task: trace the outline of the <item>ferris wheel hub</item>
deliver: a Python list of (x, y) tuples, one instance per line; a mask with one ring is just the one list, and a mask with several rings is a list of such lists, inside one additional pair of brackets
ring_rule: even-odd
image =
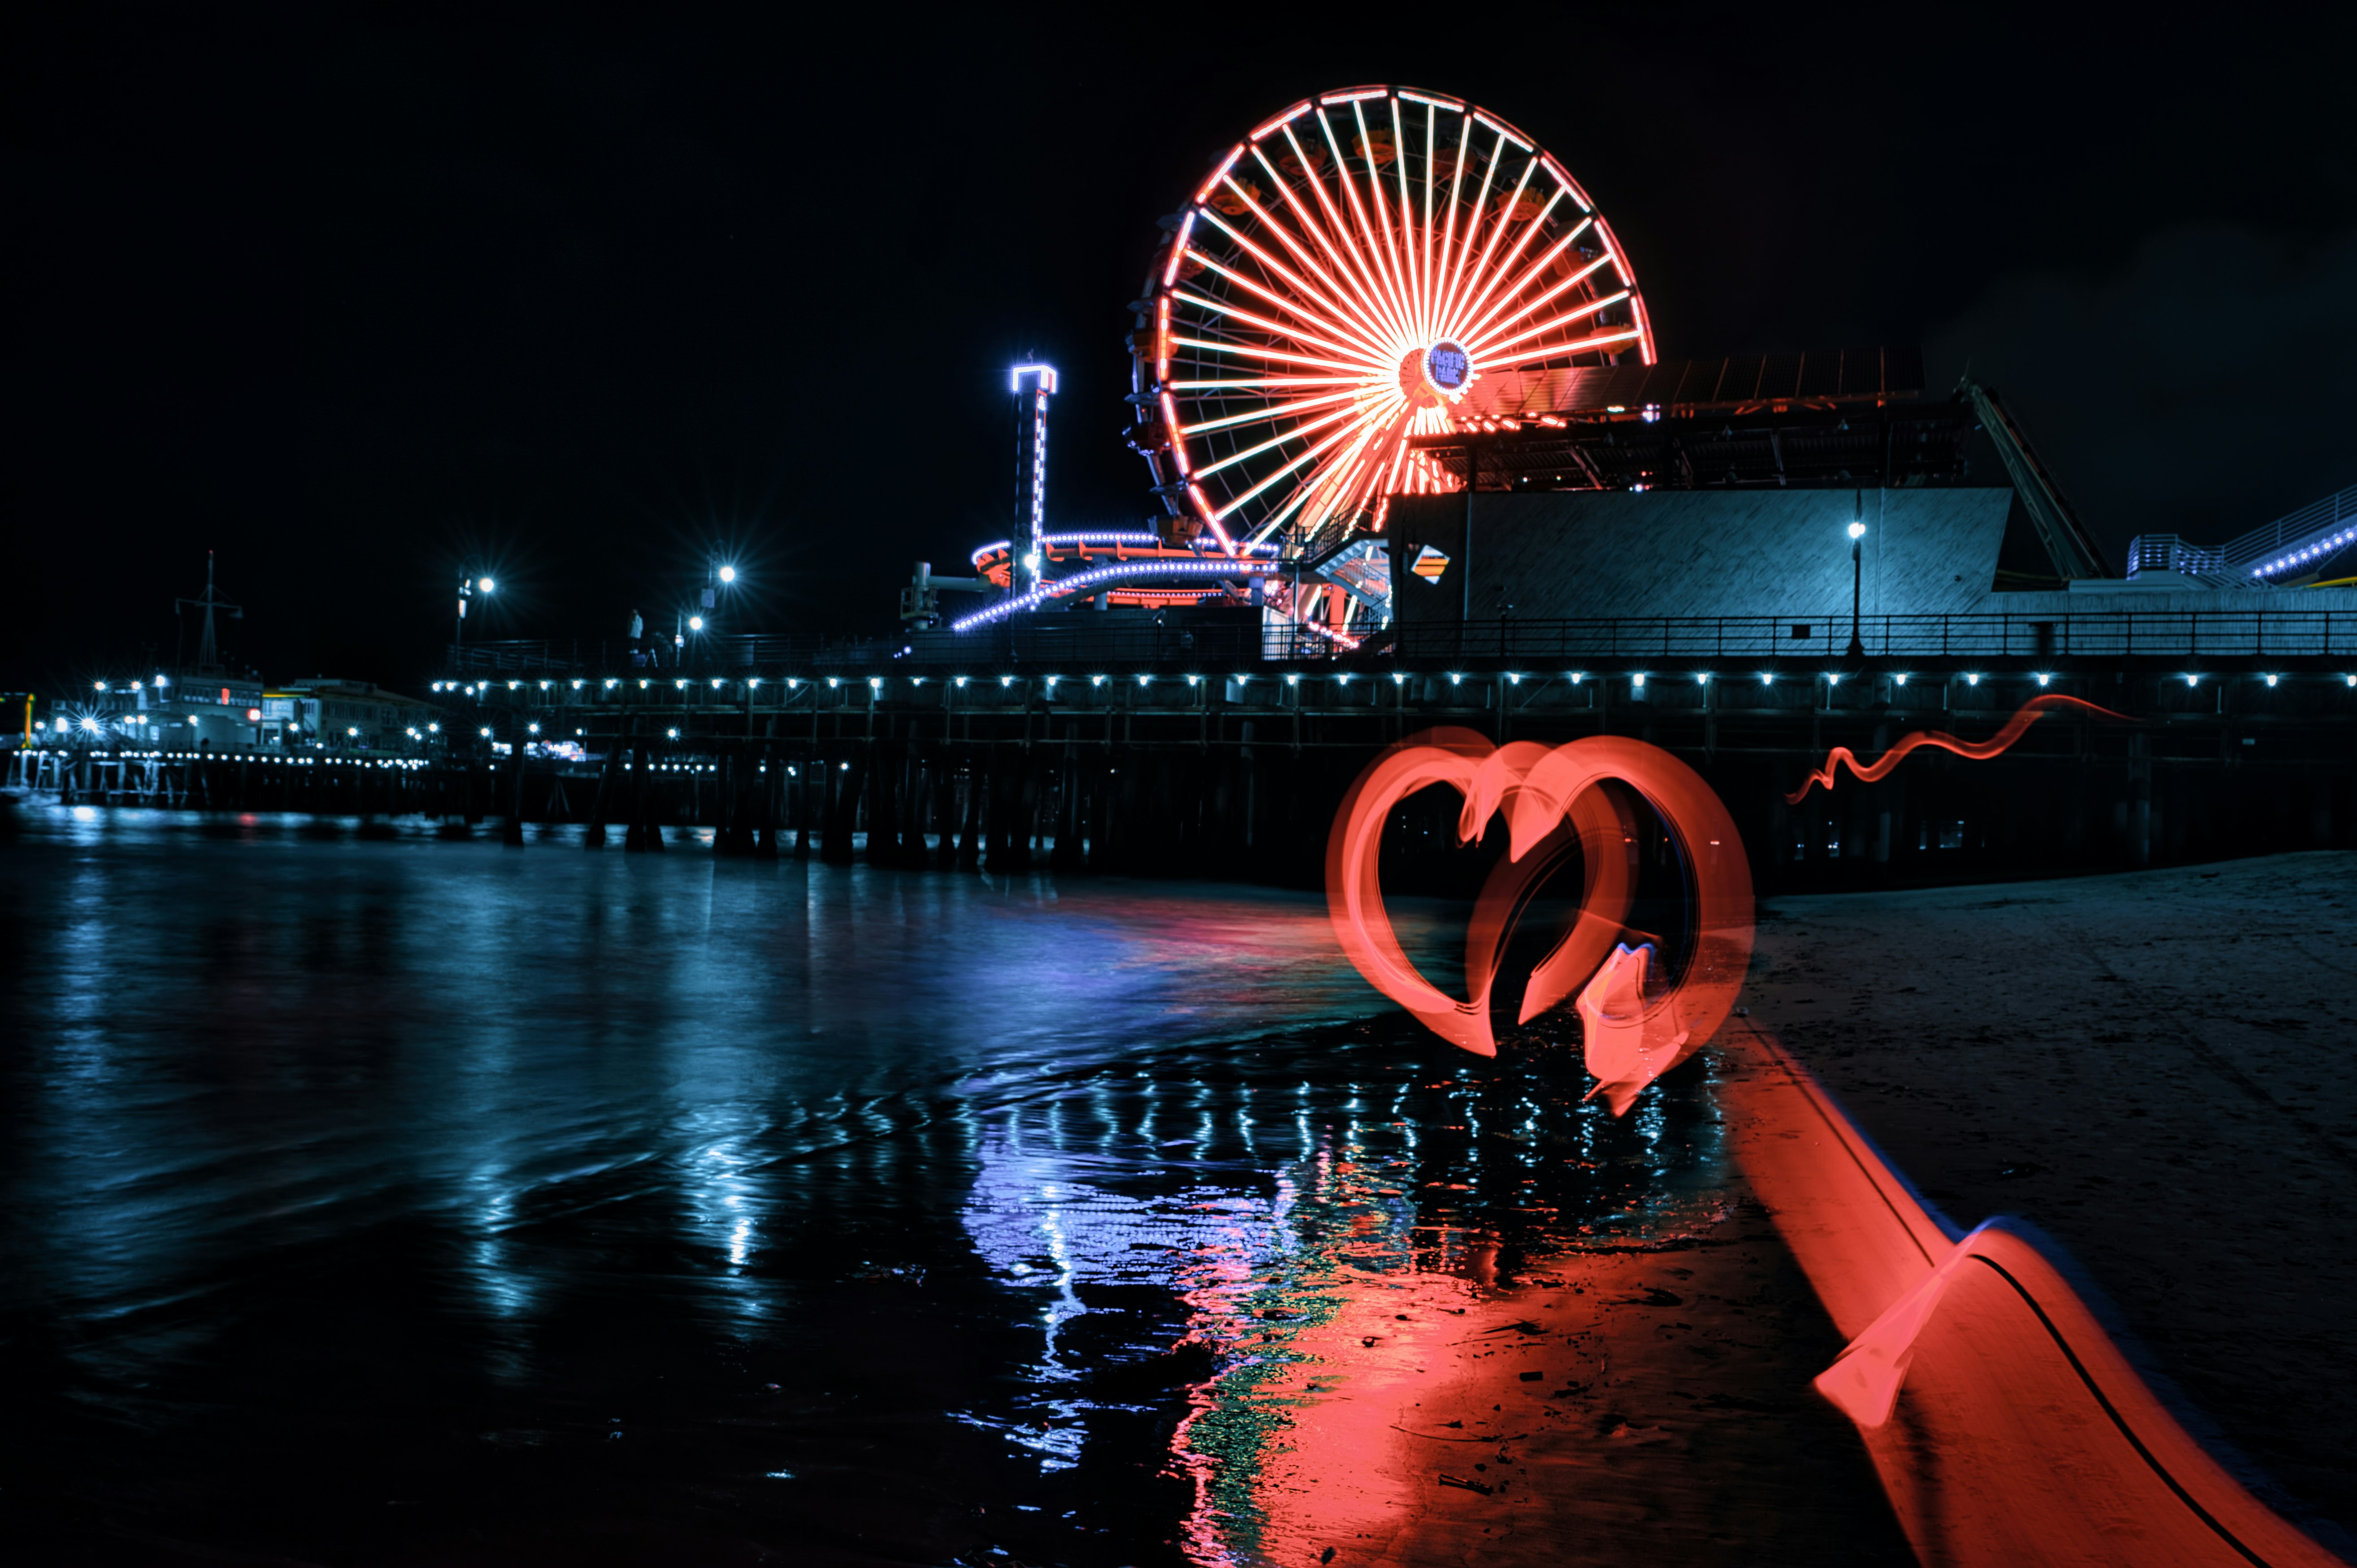
[(1399, 369), (1399, 384), (1412, 409), (1434, 408), (1458, 402), (1477, 376), (1469, 352), (1455, 341), (1444, 338), (1423, 348), (1414, 349), (1403, 357)]

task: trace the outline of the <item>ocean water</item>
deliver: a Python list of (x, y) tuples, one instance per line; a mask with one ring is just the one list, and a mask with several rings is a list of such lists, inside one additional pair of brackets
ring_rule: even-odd
[[(1580, 1248), (1647, 1246), (1722, 1218), (1735, 1187), (1705, 1071), (1682, 1071), (1620, 1122), (1582, 1101), (1575, 1041), (1526, 1032), (1493, 1064), (1456, 1053), (1403, 1021), (1340, 957), (1319, 897), (1250, 889), (717, 860), (691, 843), (654, 856), (589, 851), (562, 833), (515, 849), (411, 832), (364, 842), (345, 823), (19, 807), (0, 843), (0, 942), (10, 978), (0, 1079), (0, 1326), (7, 1396), (0, 1447), (0, 1529), (63, 1560), (102, 1563), (1244, 1563), (1257, 1560), (1249, 1498), (1290, 1324), (1310, 1324), (1357, 1280), (1449, 1273), (1491, 1283)], [(1463, 912), (1436, 904), (1400, 913), (1408, 942), (1443, 976)]]

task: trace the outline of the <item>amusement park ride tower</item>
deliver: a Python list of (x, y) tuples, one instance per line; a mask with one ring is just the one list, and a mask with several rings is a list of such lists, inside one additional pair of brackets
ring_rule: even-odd
[(1044, 518), (1045, 413), (1055, 373), (1043, 365), (1016, 370), (1017, 394), (1032, 377), (1033, 457), (1026, 513), (1012, 541), (974, 553), (978, 579), (1006, 592), (952, 626), (965, 631), (1062, 599), (1092, 598), (1101, 606), (1254, 605), (1310, 634), (1347, 646), (1390, 619), (1389, 568), (1381, 540), (1393, 496), (1463, 490), (1468, 482), (1429, 444), (1454, 432), (1518, 427), (1512, 410), (1544, 407), (1547, 385), (1580, 371), (1656, 358), (1633, 272), (1596, 205), (1555, 159), (1506, 121), (1460, 99), (1405, 88), (1370, 86), (1324, 93), (1275, 113), (1229, 149), (1164, 229), (1133, 317), (1130, 444), (1147, 459), (1163, 516), (1150, 531), (1049, 534)]
[(1045, 541), (1044, 499), (1045, 493), (1049, 401), (1057, 390), (1057, 371), (1043, 362), (1016, 366), (1011, 373), (1011, 389), (1019, 399), (1027, 377), (1034, 382), (1029, 424), (1029, 461), (1028, 483), (1024, 487), (1019, 530), (1015, 536), (1022, 542), (1012, 585), (1018, 595), (1035, 588), (1042, 578)]

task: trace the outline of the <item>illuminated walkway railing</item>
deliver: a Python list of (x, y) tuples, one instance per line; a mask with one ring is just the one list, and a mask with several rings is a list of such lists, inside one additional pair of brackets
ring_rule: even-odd
[[(2136, 611), (1861, 617), (1857, 629), (1865, 656), (1876, 658), (2069, 658), (2357, 655), (2357, 613), (2271, 608), (2189, 612)], [(1695, 659), (1746, 658), (1826, 659), (1844, 655), (1852, 624), (1846, 615), (1782, 616), (1405, 623), (1392, 628), (1388, 648), (1398, 658), (1500, 660), (1573, 658)]]
[[(915, 633), (899, 639), (832, 639), (814, 635), (716, 638), (634, 654), (627, 644), (607, 641), (516, 640), (470, 644), (450, 650), (445, 673), (460, 676), (719, 673), (737, 671), (865, 671), (942, 665), (1143, 665), (1215, 661), (1535, 661), (1563, 660), (1835, 660), (1846, 654), (1852, 625), (1847, 615), (1798, 614), (1696, 618), (1655, 617), (1583, 619), (1507, 619), (1398, 624), (1349, 650), (1285, 624), (1092, 625), (1091, 611), (1031, 618), (966, 634)], [(2271, 608), (2175, 612), (2147, 610), (1863, 617), (1857, 627), (1864, 655), (1873, 659), (2357, 658), (2357, 612)]]

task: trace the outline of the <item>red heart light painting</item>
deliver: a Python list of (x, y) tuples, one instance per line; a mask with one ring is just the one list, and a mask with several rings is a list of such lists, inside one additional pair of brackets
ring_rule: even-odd
[[(1577, 918), (1529, 976), (1517, 1019), (1527, 1023), (1587, 984), (1580, 1004), (1588, 1068), (1615, 1115), (1623, 1112), (1648, 1084), (1706, 1043), (1730, 1012), (1751, 956), (1753, 890), (1743, 848), (1726, 808), (1700, 776), (1664, 750), (1627, 737), (1590, 736), (1553, 747), (1525, 741), (1497, 746), (1469, 729), (1438, 727), (1389, 747), (1358, 779), (1338, 811), (1327, 854), (1329, 908), (1340, 946), (1369, 982), (1444, 1038), (1481, 1057), (1496, 1055), (1490, 1009), (1501, 959), (1532, 893), (1576, 849), (1580, 854), (1585, 882)], [(1457, 834), (1461, 843), (1480, 843), (1495, 815), (1504, 814), (1509, 850), (1482, 886), (1467, 932), (1466, 998), (1448, 996), (1419, 972), (1402, 949), (1383, 905), (1378, 864), (1382, 829), (1391, 811), (1411, 794), (1437, 784), (1454, 788), (1464, 800)], [(1622, 945), (1631, 897), (1634, 825), (1600, 785), (1613, 779), (1631, 789), (1658, 812), (1690, 874), (1695, 953), (1681, 975), (1658, 994), (1645, 994), (1652, 950)]]
[[(1725, 806), (1699, 775), (1664, 750), (1627, 737), (1590, 736), (1552, 748), (1532, 741), (1496, 746), (1473, 730), (1443, 726), (1411, 736), (1383, 752), (1345, 795), (1329, 836), (1327, 872), (1329, 908), (1340, 945), (1367, 981), (1445, 1039), (1480, 1056), (1495, 1056), (1491, 995), (1508, 940), (1538, 885), (1576, 848), (1583, 860), (1584, 887), (1577, 918), (1529, 976), (1516, 1021), (1526, 1023), (1578, 991), (1586, 1063), (1614, 1115), (1622, 1114), (1647, 1085), (1706, 1044), (1731, 1012), (1752, 948), (1752, 887), (1742, 844)], [(1480, 843), (1493, 816), (1505, 815), (1509, 849), (1480, 892), (1467, 934), (1465, 999), (1441, 993), (1406, 958), (1383, 907), (1378, 860), (1383, 822), (1407, 796), (1439, 784), (1462, 796), (1458, 841)], [(1633, 890), (1630, 854), (1635, 826), (1599, 785), (1612, 779), (1629, 787), (1654, 807), (1688, 869), (1696, 945), (1684, 974), (1649, 998), (1652, 947), (1621, 944)], [(1831, 790), (1845, 763), (1862, 783), (1884, 779), (1912, 751), (1929, 746), (1982, 761), (2001, 755), (2049, 712), (2061, 711), (2125, 723), (2126, 716), (2069, 695), (2043, 694), (2029, 699), (1988, 741), (1966, 742), (1941, 731), (1910, 732), (1869, 766), (1841, 746), (1786, 799), (1796, 804), (1816, 785)]]

